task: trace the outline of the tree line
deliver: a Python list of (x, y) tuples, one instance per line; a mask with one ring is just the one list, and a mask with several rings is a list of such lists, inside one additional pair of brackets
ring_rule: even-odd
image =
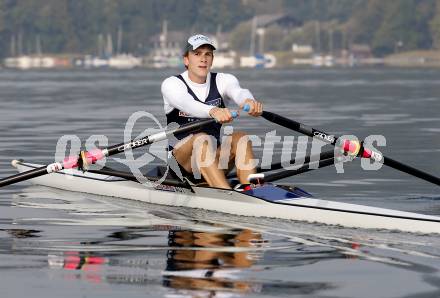
[(287, 13), (302, 23), (302, 27), (288, 31), (275, 25), (268, 29), (268, 50), (289, 50), (293, 42), (311, 44), (315, 46), (319, 43), (323, 50), (328, 50), (330, 40), (333, 48), (345, 48), (354, 43), (370, 45), (376, 55), (384, 55), (397, 51), (438, 48), (440, 44), (440, 0), (398, 0), (394, 1), (372, 0), (274, 0), (270, 1), (250, 0), (196, 0), (38, 0), (0, 0), (0, 57), (10, 56), (11, 52), (29, 54), (39, 51), (46, 53), (96, 53), (98, 37), (111, 34), (115, 39), (119, 29), (123, 32), (122, 36), (121, 51), (144, 55), (150, 50), (152, 36), (160, 32), (163, 20), (168, 20), (168, 30), (182, 31), (188, 34), (195, 32), (216, 33), (220, 27), (223, 32), (232, 32), (231, 38), (236, 40), (235, 45), (240, 51), (245, 49), (250, 28), (245, 28), (255, 14)]

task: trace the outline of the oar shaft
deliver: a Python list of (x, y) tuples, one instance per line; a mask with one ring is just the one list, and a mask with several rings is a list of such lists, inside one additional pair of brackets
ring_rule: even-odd
[[(298, 132), (313, 138), (318, 139), (326, 143), (336, 146), (339, 139), (339, 137), (327, 133), (298, 122), (276, 114), (268, 111), (263, 111), (262, 117), (271, 122), (287, 128)], [(383, 162), (383, 155), (376, 150), (365, 148), (361, 145), (358, 151), (358, 156), (371, 159), (379, 162)], [(341, 150), (342, 149), (349, 153), (351, 149), (352, 142), (345, 140), (341, 146)]]
[[(319, 154), (319, 158), (317, 155), (308, 155), (304, 157), (304, 159), (303, 163), (307, 164), (314, 160), (322, 160), (334, 157), (335, 153), (334, 154), (334, 150), (330, 150)], [(260, 166), (261, 167), (257, 167), (256, 172), (258, 173), (270, 171), (280, 169), (286, 166), (284, 162), (279, 162), (271, 165), (270, 169), (264, 169)], [(292, 163), (296, 162), (296, 159), (293, 159), (288, 162)]]
[[(331, 158), (333, 158), (335, 154), (334, 150), (330, 150), (317, 155), (305, 155), (303, 163), (304, 167), (309, 165), (311, 161), (319, 161)], [(286, 163), (290, 165), (287, 167), (292, 167), (291, 163), (296, 163), (297, 161), (296, 159), (292, 159), (287, 163), (283, 162), (279, 162), (271, 164), (269, 168), (263, 168), (259, 166), (255, 169), (256, 173), (262, 173), (275, 170), (281, 169), (286, 167)], [(237, 177), (237, 172), (235, 171), (230, 173), (227, 175), (227, 179)]]
[(28, 171), (24, 173), (20, 173), (0, 180), (0, 187), (1, 187), (16, 183), (26, 180), (41, 176), (42, 175), (47, 174), (47, 168), (46, 166)]
[[(99, 174), (114, 176), (138, 182), (137, 177), (131, 173), (127, 172), (120, 171), (105, 167), (99, 170), (89, 170), (89, 172)], [(184, 188), (188, 188), (188, 184), (176, 179), (171, 179), (167, 178), (163, 180), (162, 181), (161, 177), (157, 177), (147, 176), (149, 177), (144, 177), (149, 181), (153, 181), (151, 182), (157, 181), (161, 180), (161, 182), (161, 184), (166, 185), (180, 187)]]
[(275, 181), (300, 174), (320, 168), (321, 168), (333, 165), (335, 162), (335, 157), (331, 157), (326, 159), (320, 160), (317, 162), (312, 162), (306, 163), (302, 166), (297, 169), (280, 171), (275, 173), (268, 174), (264, 174), (264, 181), (267, 182)]
[(137, 140), (133, 140), (127, 143), (121, 143), (107, 148), (106, 156), (109, 156), (123, 152), (127, 150), (135, 149), (144, 146), (149, 145), (155, 142), (161, 141), (167, 139), (171, 135), (177, 135), (196, 131), (209, 124), (215, 123), (215, 119), (208, 119), (204, 120), (198, 121), (172, 129), (157, 133), (151, 135)]
[(395, 160), (388, 157), (384, 157), (384, 164), (388, 166), (401, 171), (419, 178), (432, 183), (440, 186), (440, 178), (410, 166)]
[(337, 140), (338, 139), (333, 136), (298, 122), (279, 115), (273, 113), (268, 111), (263, 111), (262, 117), (271, 122), (290, 129), (301, 133), (308, 136), (318, 138), (327, 143), (335, 145)]
[[(88, 163), (92, 164), (105, 157), (151, 144), (155, 142), (167, 139), (172, 134), (176, 135), (192, 131), (196, 131), (206, 125), (214, 123), (216, 119), (208, 119), (204, 120), (198, 121), (186, 125), (171, 129), (148, 136), (138, 140), (133, 140), (127, 143), (123, 143), (109, 147), (105, 149), (97, 149), (86, 152), (83, 152), (83, 160)], [(80, 165), (81, 159), (79, 156), (69, 156), (62, 161), (53, 163), (43, 167), (14, 175), (0, 180), (0, 187), (38, 177), (49, 173), (56, 172), (66, 169), (76, 168)]]
[[(263, 111), (262, 117), (269, 121), (311, 137), (318, 139), (335, 146), (337, 145), (338, 137), (329, 134), (298, 122), (268, 111)], [(440, 186), (440, 178), (397, 161), (384, 156), (376, 150), (365, 148), (361, 145), (358, 156), (365, 158), (369, 158), (378, 162), (381, 162), (386, 165), (397, 170), (404, 172), (432, 183)], [(346, 144), (343, 144), (343, 149), (346, 150)]]

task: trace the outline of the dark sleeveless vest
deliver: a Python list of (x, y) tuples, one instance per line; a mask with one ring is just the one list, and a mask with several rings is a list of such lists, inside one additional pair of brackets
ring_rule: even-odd
[[(195, 100), (207, 105), (220, 107), (221, 108), (225, 107), (224, 101), (219, 92), (216, 83), (216, 79), (217, 73), (211, 73), (210, 82), (210, 88), (208, 96), (205, 102), (199, 100), (195, 94), (180, 74), (175, 77), (179, 78), (186, 86), (188, 92)], [(193, 117), (182, 111), (176, 108), (175, 108), (166, 115), (167, 119), (167, 124), (174, 122), (180, 125), (182, 125), (196, 121), (202, 119), (200, 118)], [(220, 140), (220, 131), (222, 125), (218, 123), (214, 123), (199, 130), (198, 132), (203, 132), (207, 134), (215, 137), (219, 146)], [(180, 140), (193, 133), (191, 132), (178, 135), (175, 137)]]

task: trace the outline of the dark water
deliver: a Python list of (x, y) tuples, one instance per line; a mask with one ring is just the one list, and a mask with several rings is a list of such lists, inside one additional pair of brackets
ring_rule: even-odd
[[(23, 183), (0, 189), (0, 297), (293, 297), (440, 297), (440, 240), (438, 236), (344, 228), (279, 220), (245, 218), (204, 211), (158, 206), (112, 198), (73, 193)], [(267, 109), (331, 133), (342, 134), (350, 133), (362, 138), (372, 134), (385, 135), (388, 146), (379, 148), (384, 154), (440, 176), (440, 70), (360, 69), (316, 70), (232, 71), (240, 78), (241, 84), (264, 102)], [(174, 71), (118, 71), (15, 72), (2, 70), (0, 74), (0, 177), (12, 175), (11, 159), (20, 158), (45, 164), (53, 161), (57, 142), (62, 135), (75, 135), (84, 141), (92, 135), (106, 135), (110, 144), (121, 143), (127, 118), (138, 110), (148, 111), (163, 121), (160, 82)], [(283, 182), (299, 185), (320, 198), (440, 215), (440, 189), (423, 181), (385, 167), (378, 171), (363, 171), (358, 160), (344, 166), (345, 174), (337, 174), (334, 166), (287, 179)], [(236, 122), (235, 127), (260, 136), (273, 129), (280, 135), (298, 135), (259, 119), (243, 117)], [(146, 121), (135, 128), (140, 131), (153, 124)], [(257, 157), (263, 154), (262, 146), (255, 146)], [(276, 152), (281, 153), (281, 146), (275, 146)]]

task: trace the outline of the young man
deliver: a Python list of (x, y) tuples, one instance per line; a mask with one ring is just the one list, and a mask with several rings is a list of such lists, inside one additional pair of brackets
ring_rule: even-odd
[[(230, 170), (235, 164), (240, 183), (247, 183), (248, 174), (255, 173), (255, 167), (249, 167), (249, 160), (253, 159), (252, 145), (243, 132), (232, 132), (230, 145), (222, 149), (220, 135), (221, 125), (232, 121), (231, 111), (225, 105), (226, 101), (233, 100), (241, 109), (246, 104), (250, 106), (249, 114), (253, 116), (261, 116), (263, 108), (261, 103), (255, 100), (249, 90), (241, 88), (237, 79), (231, 74), (210, 72), (214, 57), (215, 48), (212, 41), (204, 35), (194, 35), (189, 38), (183, 54), (183, 63), (188, 70), (179, 75), (170, 77), (164, 80), (161, 87), (168, 124), (175, 122), (180, 125), (206, 118), (214, 118), (218, 122), (196, 133), (178, 136), (180, 140), (174, 148), (172, 153), (182, 169), (189, 174), (199, 171), (208, 184), (212, 187), (230, 189), (224, 172)], [(214, 139), (209, 143), (208, 136)], [(226, 168), (224, 164), (225, 158), (227, 163)]]

